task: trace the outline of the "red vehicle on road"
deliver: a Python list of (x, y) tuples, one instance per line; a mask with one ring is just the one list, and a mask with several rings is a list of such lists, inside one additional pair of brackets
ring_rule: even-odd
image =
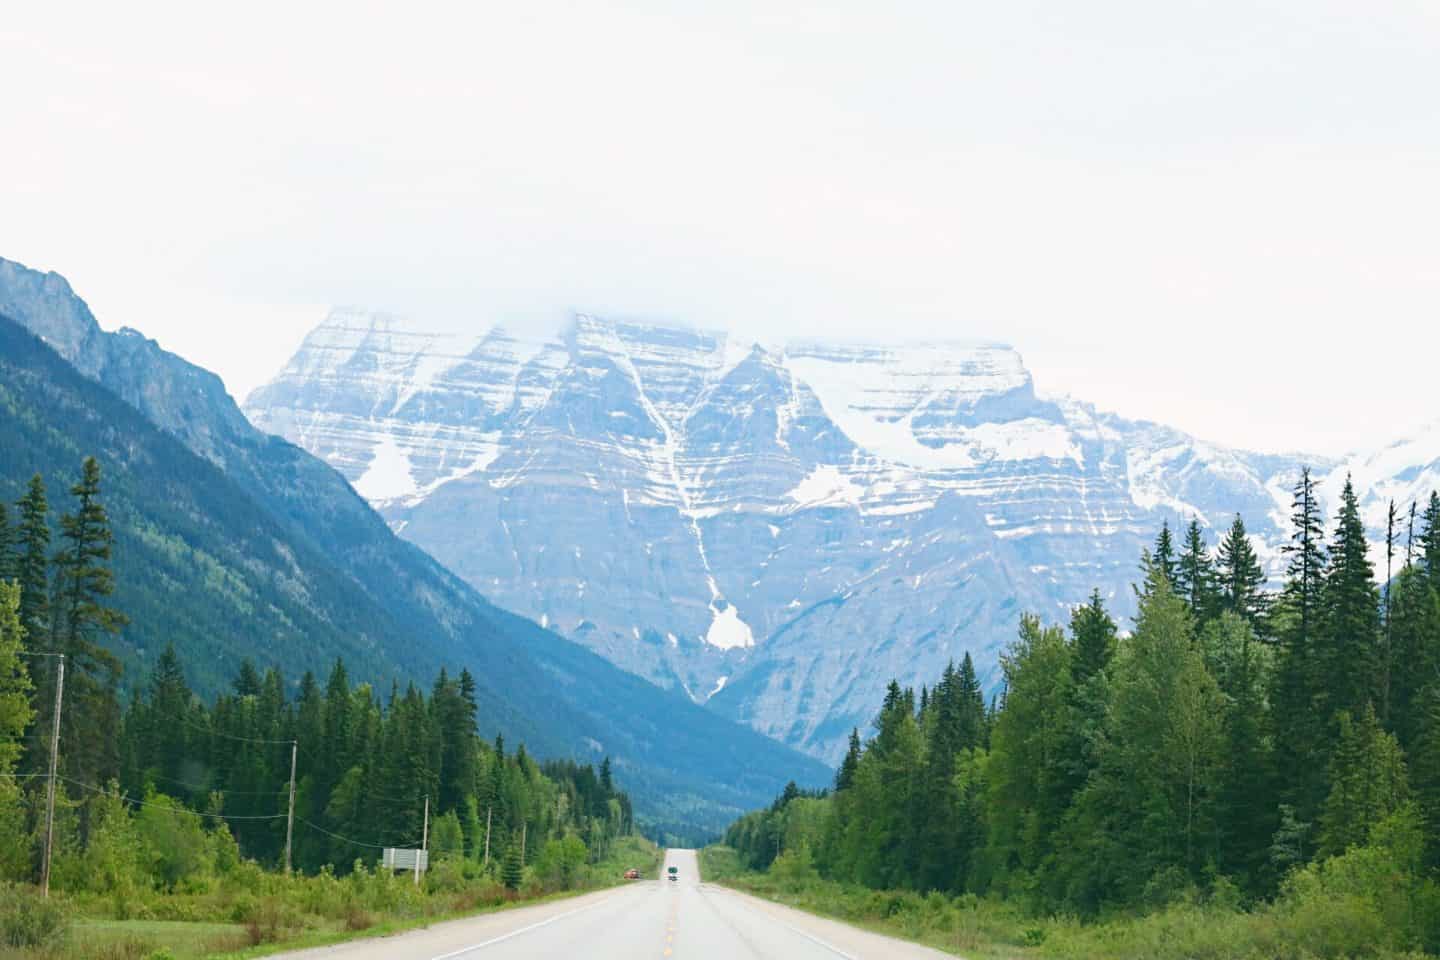
[(640, 877), (639, 870), (632, 868), (624, 872), (624, 879), (629, 880), (638, 880)]

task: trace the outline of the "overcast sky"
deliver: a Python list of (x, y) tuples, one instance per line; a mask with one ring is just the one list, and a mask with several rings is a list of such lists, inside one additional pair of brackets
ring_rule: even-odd
[(1432, 373), (1440, 337), (1440, 9), (1432, 0), (1320, 0), (865, 3), (524, 3), (8, 4), (0, 33), (0, 255), (67, 275), (107, 327), (133, 326), (222, 375), (238, 397), (274, 373), (331, 303), (395, 309), (435, 326), (554, 325), (572, 308), (782, 335), (882, 338), (982, 337), (1015, 343), (1044, 392), (1063, 392), (1236, 446), (1341, 453), (1440, 417)]

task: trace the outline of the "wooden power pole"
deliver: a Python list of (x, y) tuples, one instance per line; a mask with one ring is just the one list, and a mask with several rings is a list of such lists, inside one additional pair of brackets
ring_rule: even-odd
[(49, 779), (47, 791), (47, 810), (45, 843), (41, 875), (41, 888), (42, 898), (48, 898), (53, 850), (54, 828), (54, 813), (58, 768), (58, 751), (64, 683), (65, 658), (62, 653), (58, 658), (51, 747), (49, 762)]
[(284, 863), (286, 876), (290, 875), (292, 871), (292, 845), (295, 799), (295, 783), (298, 740), (292, 740), (292, 752), (290, 773), (286, 839)]
[[(424, 799), (424, 812), (422, 832), (422, 845), (421, 849), (422, 853), (428, 851), (428, 826), (429, 798), (427, 794)], [(420, 883), (420, 877), (421, 873), (420, 864), (421, 858), (417, 855), (416, 862), (416, 867), (414, 871), (414, 883), (418, 887)]]

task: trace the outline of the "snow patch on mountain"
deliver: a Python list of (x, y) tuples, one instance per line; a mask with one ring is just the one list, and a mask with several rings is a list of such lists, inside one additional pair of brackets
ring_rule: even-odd
[(705, 637), (706, 644), (722, 650), (753, 647), (755, 641), (752, 629), (740, 616), (737, 607), (721, 600), (711, 605), (713, 618)]
[[(823, 464), (816, 467), (798, 484), (788, 492), (787, 496), (802, 508), (825, 506), (845, 505), (858, 507), (864, 494), (864, 489), (833, 465)], [(778, 529), (771, 524), (772, 536), (778, 535)]]
[(417, 490), (412, 474), (412, 466), (408, 455), (399, 445), (393, 436), (387, 434), (382, 436), (375, 448), (370, 463), (365, 472), (353, 485), (355, 490), (372, 503), (380, 503), (400, 499), (414, 494)]

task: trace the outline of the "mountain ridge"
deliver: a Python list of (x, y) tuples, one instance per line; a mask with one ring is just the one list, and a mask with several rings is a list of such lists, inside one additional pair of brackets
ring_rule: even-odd
[(493, 326), (471, 334), (432, 334), (393, 314), (369, 324), (353, 309), (319, 324), (277, 377), (248, 397), (244, 410), (258, 427), (290, 438), (338, 467), (399, 532), (501, 603), (561, 631), (628, 669), (830, 760), (837, 756), (850, 725), (864, 726), (887, 673), (917, 683), (969, 649), (993, 687), (998, 651), (1013, 633), (1019, 608), (1058, 618), (1097, 587), (1126, 617), (1136, 558), (1165, 519), (1177, 526), (1195, 515), (1213, 532), (1241, 511), (1273, 573), (1278, 570), (1290, 490), (1300, 460), (1208, 444), (1162, 424), (1118, 417), (1076, 399), (1041, 395), (1017, 351), (994, 339), (966, 338), (951, 346), (833, 342), (811, 337), (770, 346), (720, 332), (577, 315), (560, 336), (519, 338)]
[[(135, 333), (104, 333), (66, 281), (0, 259), (0, 313), (10, 316), (7, 384), (63, 382), (92, 399), (55, 409), (37, 387), (21, 398), (52, 440), (88, 421), (79, 415), (108, 397), (113, 414), (150, 448), (170, 448), (176, 475), (203, 475), (232, 493), (237, 510), (251, 510), (273, 539), (290, 552), (299, 575), (332, 584), (326, 592), (357, 612), (335, 638), (316, 626), (312, 638), (334, 655), (341, 637), (353, 635), (392, 659), (368, 662), (371, 676), (429, 682), (439, 666), (469, 666), (479, 682), (484, 719), (544, 756), (592, 756), (596, 748), (611, 753), (648, 817), (677, 816), (673, 823), (690, 831), (713, 829), (734, 812), (773, 794), (794, 774), (815, 785), (828, 780), (828, 769), (642, 681), (567, 640), (491, 604), (413, 544), (400, 541), (339, 474), (289, 442), (254, 429), (216, 378)], [(138, 526), (159, 526), (174, 541), (195, 548), (194, 538), (153, 503), (129, 514)], [(27, 467), (9, 446), (4, 481), (11, 488), (28, 478)], [(176, 628), (172, 637), (191, 650), (207, 649), (194, 631)], [(263, 665), (273, 660), (265, 641), (250, 637), (248, 650)], [(245, 529), (226, 533), (243, 558)], [(149, 649), (131, 661), (146, 664), (159, 650)], [(54, 351), (59, 344), (79, 365)], [(111, 455), (107, 471), (125, 460)], [(15, 358), (30, 357), (28, 373)], [(183, 612), (192, 598), (175, 598)]]

